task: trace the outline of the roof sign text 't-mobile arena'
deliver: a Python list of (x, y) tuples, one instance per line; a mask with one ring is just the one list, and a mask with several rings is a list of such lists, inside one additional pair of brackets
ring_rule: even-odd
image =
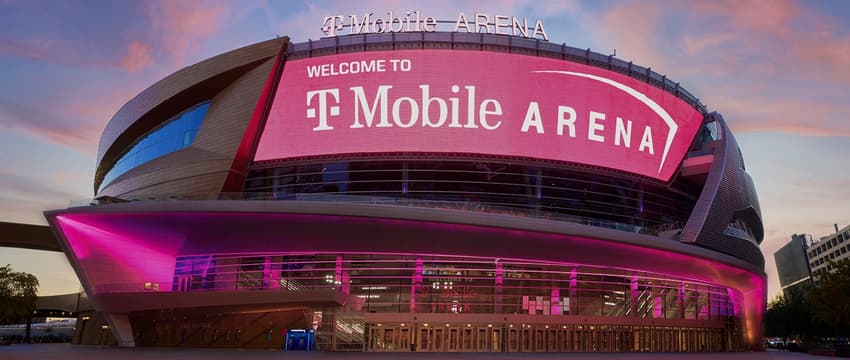
[(332, 37), (340, 35), (379, 33), (426, 32), (436, 32), (440, 24), (453, 24), (451, 31), (456, 32), (501, 34), (548, 41), (548, 36), (540, 20), (530, 23), (527, 18), (520, 18), (513, 16), (497, 15), (475, 12), (472, 17), (468, 17), (464, 12), (459, 12), (455, 21), (440, 21), (432, 16), (423, 16), (419, 10), (402, 12), (387, 11), (385, 16), (380, 16), (372, 12), (367, 12), (360, 16), (356, 14), (327, 16), (323, 18), (321, 29), (326, 37)]

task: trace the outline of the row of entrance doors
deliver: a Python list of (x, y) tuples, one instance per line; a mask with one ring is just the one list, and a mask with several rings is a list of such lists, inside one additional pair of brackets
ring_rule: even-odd
[(734, 348), (734, 340), (721, 329), (680, 328), (668, 327), (565, 325), (559, 326), (533, 326), (529, 325), (501, 327), (468, 325), (430, 326), (419, 325), (414, 327), (396, 325), (392, 326), (372, 324), (367, 333), (367, 351), (469, 352), (624, 352), (645, 351), (662, 352), (666, 351), (679, 352), (728, 351)]

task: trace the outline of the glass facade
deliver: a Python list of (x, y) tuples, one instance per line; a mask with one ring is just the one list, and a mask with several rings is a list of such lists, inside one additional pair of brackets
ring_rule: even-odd
[(403, 255), (331, 254), (290, 255), (283, 253), (245, 256), (194, 256), (178, 258), (174, 283), (179, 284), (182, 277), (191, 276), (193, 280), (183, 291), (333, 290), (354, 296), (347, 306), (356, 311), (375, 312), (456, 313), (602, 316), (664, 319), (715, 320), (733, 317), (737, 304), (729, 289), (661, 274), (583, 265), (481, 258)]
[(123, 153), (104, 177), (99, 187), (98, 192), (119, 176), (140, 165), (165, 155), (191, 146), (210, 105), (210, 101), (205, 101), (187, 110), (155, 128), (139, 139)]
[(548, 218), (639, 233), (655, 234), (681, 228), (688, 218), (698, 196), (698, 189), (683, 187), (675, 182), (672, 186), (627, 177), (606, 175), (573, 168), (517, 163), (500, 160), (470, 160), (443, 158), (438, 160), (390, 159), (383, 157), (379, 159), (353, 159), (318, 162), (293, 162), (270, 167), (256, 168), (250, 172), (245, 188), (246, 198), (289, 200), (386, 202), (399, 205), (460, 207), (466, 210)]
[[(340, 294), (345, 300), (341, 307), (307, 310), (319, 316), (317, 339), (325, 350), (361, 349), (373, 351), (584, 351), (721, 351), (740, 350), (743, 344), (739, 313), (741, 295), (733, 289), (665, 274), (576, 264), (504, 259), (406, 254), (319, 253), (315, 254), (266, 253), (268, 254), (192, 256), (178, 258), (174, 282), (188, 285), (178, 291), (283, 291), (291, 294), (324, 292)], [(192, 281), (180, 281), (188, 276)]]

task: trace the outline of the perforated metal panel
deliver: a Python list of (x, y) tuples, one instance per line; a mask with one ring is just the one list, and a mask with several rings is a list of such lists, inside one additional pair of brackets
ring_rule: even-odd
[[(709, 121), (717, 121), (721, 130), (722, 136), (714, 150), (715, 160), (709, 173), (702, 193), (691, 216), (681, 234), (680, 241), (719, 251), (742, 259), (763, 269), (764, 265), (764, 258), (758, 246), (763, 239), (764, 232), (759, 203), (752, 179), (745, 171), (742, 157), (737, 142), (720, 114), (715, 112), (709, 115)], [(739, 220), (751, 229), (752, 235), (731, 230), (728, 225), (735, 219)]]

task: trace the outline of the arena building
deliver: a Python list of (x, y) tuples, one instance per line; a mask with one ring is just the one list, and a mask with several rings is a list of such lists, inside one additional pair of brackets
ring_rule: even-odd
[(624, 352), (647, 351), (737, 351), (761, 347), (761, 320), (766, 298), (764, 260), (759, 248), (763, 231), (758, 200), (735, 139), (721, 115), (708, 110), (679, 84), (649, 69), (610, 56), (536, 39), (495, 34), (440, 31), (336, 36), (301, 44), (276, 38), (222, 54), (183, 69), (157, 82), (124, 105), (108, 123), (99, 142), (93, 201), (45, 214), (104, 324), (91, 331), (108, 330), (120, 346), (256, 347), (335, 351)]

